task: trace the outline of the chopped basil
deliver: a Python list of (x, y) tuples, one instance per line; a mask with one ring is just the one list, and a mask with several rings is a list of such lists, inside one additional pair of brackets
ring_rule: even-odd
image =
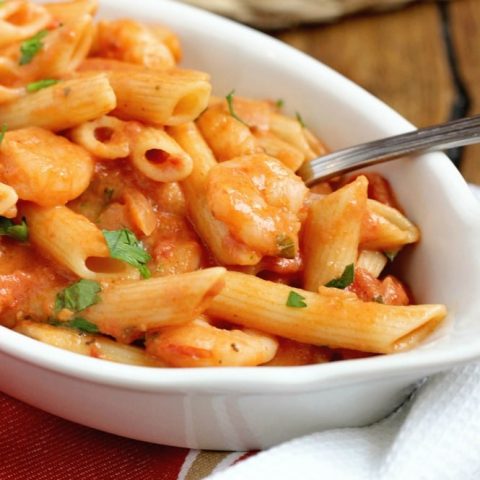
[(277, 109), (281, 109), (283, 108), (285, 103), (283, 99), (277, 99), (277, 102), (276, 100), (275, 105)]
[(99, 283), (95, 281), (82, 279), (66, 288), (58, 293), (55, 302), (55, 312), (57, 313), (64, 309), (68, 309), (75, 313), (83, 310), (90, 306), (99, 302), (100, 298), (98, 294), (101, 290), (101, 287)]
[(279, 256), (285, 258), (291, 259), (295, 258), (296, 254), (295, 244), (292, 238), (285, 234), (277, 235), (276, 242), (279, 249)]
[(27, 92), (32, 93), (42, 89), (45, 88), (55, 85), (60, 80), (52, 79), (45, 79), (30, 83), (26, 86), (26, 88)]
[(3, 141), (4, 137), (7, 130), (7, 126), (6, 124), (2, 124), (0, 131), (0, 145)]
[(136, 237), (134, 233), (127, 229), (122, 229), (113, 231), (103, 230), (103, 234), (108, 246), (111, 257), (125, 262), (137, 268), (144, 278), (149, 278), (151, 273), (146, 264), (150, 261), (151, 257), (145, 249), (140, 241)]
[(354, 282), (354, 265), (353, 263), (346, 266), (341, 276), (337, 278), (332, 280), (325, 284), (326, 287), (338, 288), (339, 289), (344, 289)]
[(384, 299), (382, 295), (376, 295), (373, 299), (373, 301), (377, 303), (384, 304)]
[(81, 317), (76, 317), (68, 321), (64, 322), (56, 320), (50, 321), (50, 325), (59, 326), (76, 329), (88, 333), (99, 333), (99, 330), (97, 326), (91, 322)]
[(237, 120), (248, 127), (248, 124), (239, 117), (236, 113), (234, 109), (233, 101), (235, 92), (235, 90), (233, 90), (225, 97), (226, 99), (230, 115)]
[(290, 291), (289, 294), (286, 304), (287, 306), (295, 308), (303, 308), (307, 307), (307, 305), (304, 300), (306, 298), (302, 296), (294, 291)]
[(26, 241), (28, 238), (28, 227), (26, 223), (25, 218), (22, 218), (22, 222), (19, 224), (14, 224), (10, 219), (0, 216), (0, 236), (8, 236), (22, 242)]
[(19, 62), (20, 65), (25, 65), (30, 63), (43, 47), (43, 41), (44, 37), (48, 34), (48, 30), (42, 30), (30, 38), (26, 40), (21, 44), (20, 49), (21, 56)]
[(394, 262), (393, 261), (399, 252), (399, 250), (394, 250), (392, 251), (385, 251), (383, 252), (384, 254), (390, 262)]
[(301, 126), (302, 128), (306, 128), (306, 126), (304, 122), (302, 117), (299, 112), (296, 112), (295, 115), (298, 122)]

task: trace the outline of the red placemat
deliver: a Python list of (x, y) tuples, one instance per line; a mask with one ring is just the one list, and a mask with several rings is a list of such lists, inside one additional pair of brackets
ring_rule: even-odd
[(63, 480), (70, 479), (93, 480), (117, 480), (121, 479), (136, 480), (199, 480), (214, 472), (223, 469), (252, 454), (241, 452), (234, 453), (192, 450), (158, 445), (127, 439), (78, 425), (38, 410), (8, 396), (0, 393), (0, 480)]

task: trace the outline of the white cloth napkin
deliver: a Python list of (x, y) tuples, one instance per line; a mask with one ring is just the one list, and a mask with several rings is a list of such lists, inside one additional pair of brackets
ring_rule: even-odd
[[(391, 416), (369, 427), (332, 430), (314, 434), (290, 441), (252, 457), (208, 478), (212, 480), (288, 480), (295, 479), (306, 480), (480, 480), (480, 362), (432, 376), (421, 386), (407, 404)], [(480, 200), (480, 188), (472, 187), (473, 192)]]

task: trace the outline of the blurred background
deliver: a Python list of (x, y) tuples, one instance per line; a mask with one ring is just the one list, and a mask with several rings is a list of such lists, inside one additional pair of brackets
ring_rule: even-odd
[[(480, 112), (480, 0), (183, 0), (251, 25), (299, 49), (325, 63), (360, 85), (390, 105), (418, 127), (425, 126)], [(480, 145), (447, 152), (469, 182), (480, 184)]]

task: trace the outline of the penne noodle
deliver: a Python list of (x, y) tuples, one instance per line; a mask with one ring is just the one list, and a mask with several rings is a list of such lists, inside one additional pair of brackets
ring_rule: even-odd
[(360, 243), (362, 249), (390, 251), (395, 250), (407, 244), (418, 242), (420, 238), (420, 234), (418, 228), (414, 225), (402, 214), (396, 209), (374, 200), (370, 199), (367, 202), (367, 208), (368, 212), (363, 219)]
[(96, 12), (98, 8), (98, 0), (70, 0), (72, 1), (48, 3), (44, 5), (47, 10), (55, 19), (61, 23), (68, 24), (75, 22), (79, 18), (86, 14), (93, 16)]
[(110, 159), (126, 158), (130, 152), (130, 139), (126, 132), (126, 128), (128, 124), (112, 116), (104, 116), (94, 120), (83, 123), (70, 130), (69, 135), (74, 142), (80, 145), (96, 157), (104, 160)]
[(148, 178), (160, 182), (174, 182), (182, 180), (187, 177), (191, 173), (193, 166), (191, 157), (163, 130), (159, 128), (145, 127), (134, 137), (131, 147), (131, 154), (130, 158), (133, 165)]
[[(304, 343), (335, 348), (339, 347), (375, 353), (390, 353), (409, 349), (417, 344), (436, 327), (446, 314), (445, 305), (435, 305), (389, 306), (373, 302), (363, 302), (356, 299), (354, 295), (335, 289), (321, 288), (319, 294), (268, 281), (253, 276), (235, 272), (227, 272), (225, 287), (213, 300), (206, 313), (214, 317), (224, 319), (244, 326)], [(306, 306), (301, 309), (286, 305), (292, 291), (302, 298)]]
[(155, 70), (146, 70), (139, 66), (120, 62), (99, 60), (101, 61), (87, 61), (82, 65), (81, 70), (86, 71), (104, 70), (107, 65), (112, 69), (108, 71), (109, 79), (117, 97), (118, 103), (115, 114), (124, 119), (136, 120), (159, 125), (178, 125), (195, 119), (207, 108), (211, 90), (211, 85), (205, 73), (192, 70), (183, 70), (177, 69), (166, 72)]
[(185, 324), (191, 321), (203, 312), (223, 287), (226, 270), (220, 267), (216, 267), (188, 273), (148, 279), (141, 281), (114, 283), (102, 291), (102, 302), (92, 306), (82, 312), (82, 316), (97, 326), (101, 332), (112, 336), (124, 343), (129, 343), (139, 337), (145, 332), (168, 326)]
[(377, 279), (385, 267), (388, 260), (386, 256), (382, 253), (378, 251), (368, 250), (363, 250), (359, 252), (356, 268), (360, 268), (366, 271), (371, 275)]
[(165, 328), (158, 332), (147, 336), (146, 345), (147, 352), (154, 356), (158, 357), (167, 363), (175, 367), (210, 367), (243, 366), (254, 366), (263, 364), (271, 360), (276, 354), (278, 343), (272, 336), (252, 330), (227, 330), (214, 327), (204, 320), (197, 319), (192, 322), (179, 326)]
[(295, 172), (302, 165), (305, 159), (305, 155), (300, 150), (269, 132), (256, 132), (255, 137), (259, 146), (264, 149), (265, 153), (268, 155), (278, 159), (286, 166)]
[(215, 218), (208, 206), (206, 193), (208, 173), (217, 164), (211, 151), (205, 142), (198, 129), (193, 122), (176, 127), (168, 128), (169, 133), (190, 156), (193, 160), (193, 169), (190, 175), (182, 181), (181, 186), (186, 200), (189, 216), (195, 227), (214, 255), (222, 264), (231, 265), (255, 265), (261, 260), (260, 256), (252, 249), (232, 237), (226, 225)]
[(11, 0), (5, 1), (0, 10), (0, 48), (10, 44), (16, 42), (29, 38), (41, 30), (46, 28), (52, 20), (52, 17), (45, 6), (39, 5), (29, 1), (23, 0)]
[(116, 97), (111, 87), (106, 74), (96, 73), (62, 81), (52, 86), (24, 96), (14, 101), (0, 105), (0, 124), (8, 125), (8, 129), (16, 129), (28, 126), (38, 126), (54, 131), (63, 130), (74, 127), (82, 123), (98, 118), (114, 109), (116, 105)]
[(23, 320), (17, 323), (14, 330), (18, 332), (47, 344), (66, 350), (92, 357), (119, 363), (139, 366), (154, 367), (168, 367), (165, 363), (157, 357), (150, 356), (142, 348), (121, 344), (111, 339), (99, 335), (87, 334), (74, 329)]
[(301, 151), (305, 156), (305, 160), (310, 160), (316, 157), (317, 155), (310, 146), (305, 135), (305, 130), (299, 121), (277, 113), (272, 113), (270, 120), (270, 131), (278, 137)]
[(138, 278), (138, 272), (127, 264), (111, 257), (105, 240), (100, 230), (84, 216), (76, 213), (64, 206), (42, 207), (31, 204), (23, 205), (21, 212), (26, 218), (29, 229), (29, 239), (40, 251), (80, 277), (86, 279), (94, 280), (118, 278)]
[(307, 290), (317, 291), (319, 287), (336, 278), (340, 277), (347, 266), (356, 262), (357, 258), (362, 220), (366, 211), (368, 182), (365, 177), (361, 176), (351, 183), (315, 202), (310, 208), (309, 214), (306, 222), (303, 240), (305, 265), (304, 278), (304, 285)]
[(128, 213), (133, 224), (143, 234), (147, 236), (151, 235), (157, 226), (157, 218), (152, 205), (148, 198), (138, 190), (130, 189), (125, 192), (123, 196)]

